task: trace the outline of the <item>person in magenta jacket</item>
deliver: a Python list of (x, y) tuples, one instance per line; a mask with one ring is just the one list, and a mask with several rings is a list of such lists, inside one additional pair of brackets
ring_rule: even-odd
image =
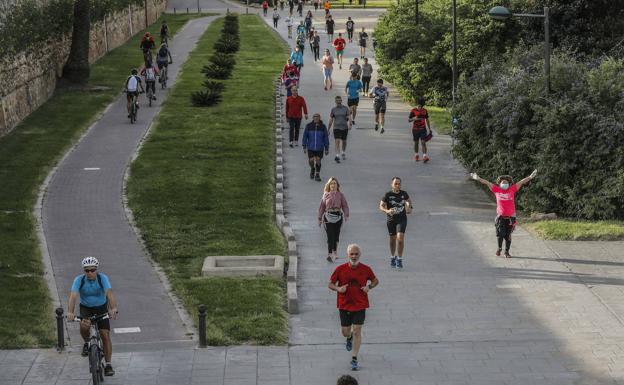
[(529, 176), (514, 184), (512, 176), (506, 175), (499, 176), (495, 184), (479, 177), (476, 173), (471, 173), (471, 178), (487, 186), (495, 196), (497, 204), (497, 215), (495, 221), (496, 232), (498, 244), (496, 255), (500, 256), (502, 249), (503, 239), (505, 242), (505, 251), (504, 256), (510, 259), (511, 235), (515, 228), (516, 224), (515, 195), (520, 189), (523, 186), (535, 178), (538, 170), (534, 170)]
[(343, 223), (349, 218), (349, 207), (346, 199), (344, 195), (340, 190), (340, 185), (338, 181), (335, 177), (330, 177), (324, 187), (324, 193), (321, 199), (317, 217), (319, 226), (323, 225), (326, 231), (327, 237), (328, 251), (327, 262), (333, 262), (337, 257), (337, 249), (341, 227)]

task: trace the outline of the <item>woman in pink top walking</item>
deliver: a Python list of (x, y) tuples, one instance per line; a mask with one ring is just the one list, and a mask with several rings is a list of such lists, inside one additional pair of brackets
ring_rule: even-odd
[(347, 201), (344, 195), (340, 190), (340, 186), (336, 177), (330, 177), (324, 187), (324, 193), (318, 211), (318, 220), (319, 226), (324, 225), (327, 234), (328, 252), (327, 261), (332, 262), (337, 258), (336, 254), (342, 222), (348, 220), (349, 214), (349, 209)]
[(515, 228), (516, 224), (515, 195), (520, 189), (523, 186), (534, 178), (538, 174), (536, 169), (529, 176), (514, 184), (512, 176), (506, 175), (499, 176), (495, 184), (481, 178), (475, 173), (470, 174), (473, 179), (487, 186), (495, 194), (497, 205), (497, 215), (495, 221), (496, 232), (498, 243), (497, 256), (501, 255), (503, 240), (505, 241), (505, 251), (504, 256), (510, 259), (511, 235)]

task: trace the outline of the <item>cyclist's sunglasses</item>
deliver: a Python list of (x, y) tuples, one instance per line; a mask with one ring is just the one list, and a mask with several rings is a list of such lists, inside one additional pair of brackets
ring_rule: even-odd
[(94, 272), (98, 269), (95, 268), (91, 268), (93, 269), (84, 269), (85, 272)]

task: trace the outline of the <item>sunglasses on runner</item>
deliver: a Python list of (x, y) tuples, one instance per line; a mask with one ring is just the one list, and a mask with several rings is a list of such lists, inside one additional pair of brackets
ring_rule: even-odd
[(84, 271), (88, 273), (94, 272), (98, 269), (94, 268), (91, 268), (93, 269), (84, 269)]

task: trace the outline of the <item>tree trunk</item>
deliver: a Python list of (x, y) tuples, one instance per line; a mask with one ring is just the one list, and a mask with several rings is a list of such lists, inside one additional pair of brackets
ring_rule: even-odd
[(73, 83), (85, 84), (88, 82), (90, 74), (89, 59), (90, 23), (90, 0), (75, 0), (74, 7), (74, 12), (72, 42), (68, 60), (63, 69), (63, 77)]

